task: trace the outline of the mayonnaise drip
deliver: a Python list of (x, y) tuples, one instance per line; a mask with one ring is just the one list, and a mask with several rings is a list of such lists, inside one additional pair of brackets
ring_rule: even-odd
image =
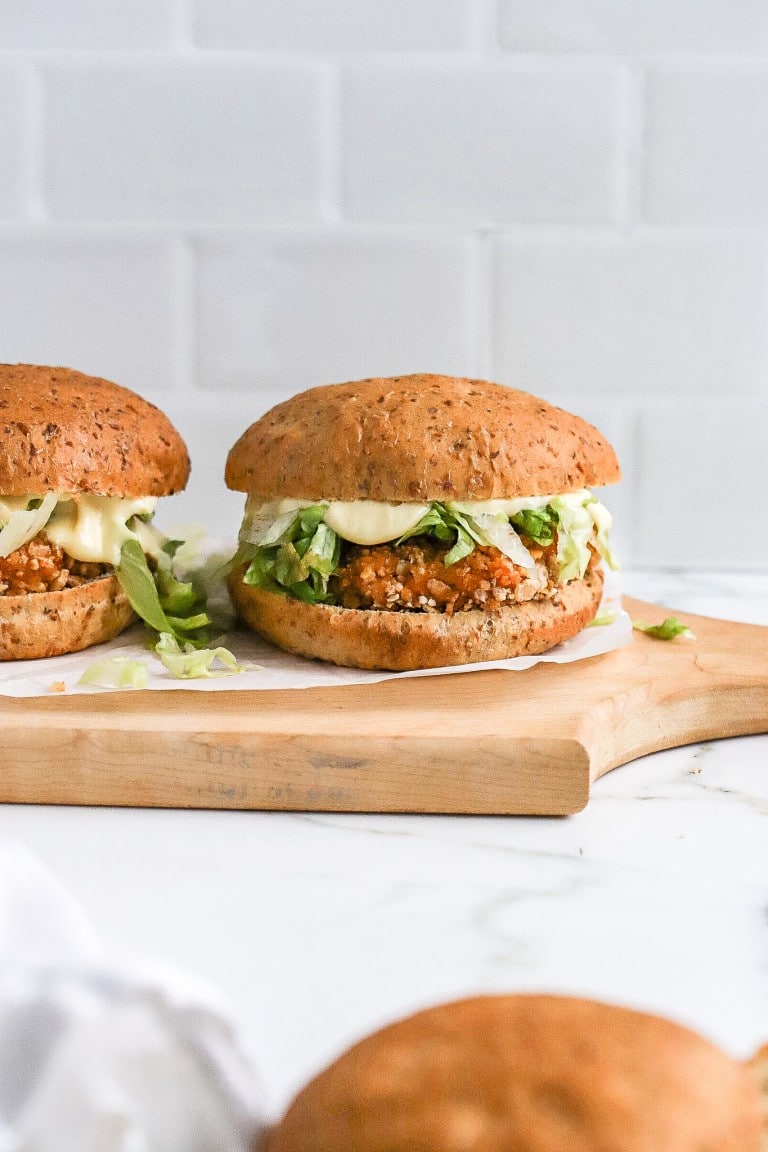
[[(313, 501), (290, 498), (263, 503), (249, 497), (246, 504), (246, 522), (256, 525), (266, 525), (272, 523), (285, 514), (313, 504), (326, 505), (324, 520), (343, 540), (364, 545), (373, 545), (396, 540), (413, 529), (429, 510), (430, 503), (392, 503), (367, 500), (351, 501)], [(541, 508), (551, 502), (554, 496), (533, 496), (519, 498), (482, 501), (446, 501), (448, 507), (472, 516), (513, 516), (524, 510)], [(579, 502), (583, 502), (584, 492), (572, 494)]]
[[(41, 533), (75, 560), (118, 565), (122, 545), (128, 538), (138, 538), (127, 522), (138, 515), (152, 515), (158, 500), (154, 497), (127, 499), (85, 493), (76, 495), (60, 494), (54, 510)], [(0, 523), (6, 524), (14, 513), (26, 510), (30, 501), (40, 497), (28, 496), (0, 496)]]

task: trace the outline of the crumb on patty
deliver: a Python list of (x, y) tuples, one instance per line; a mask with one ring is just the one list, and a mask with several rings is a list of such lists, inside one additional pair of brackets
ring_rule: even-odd
[(0, 595), (12, 596), (24, 594), (52, 592), (75, 587), (114, 571), (110, 565), (79, 561), (72, 558), (60, 548), (46, 539), (43, 535), (39, 535), (6, 557), (0, 557)]
[(474, 609), (497, 610), (506, 603), (519, 603), (553, 597), (558, 587), (559, 574), (554, 543), (545, 549), (532, 544), (529, 549), (537, 565), (532, 574), (514, 563), (494, 547), (480, 546), (463, 559), (447, 568), (443, 561), (451, 545), (426, 537), (416, 537), (399, 545), (348, 546), (341, 565), (331, 579), (331, 587), (340, 606), (347, 608), (371, 608), (393, 610), (412, 610), (447, 614)]

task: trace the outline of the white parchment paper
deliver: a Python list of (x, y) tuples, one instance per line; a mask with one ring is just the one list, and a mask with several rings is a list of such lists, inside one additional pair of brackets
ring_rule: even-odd
[(97, 661), (114, 655), (145, 660), (149, 673), (148, 690), (225, 691), (311, 688), (376, 682), (392, 678), (460, 674), (491, 669), (524, 670), (540, 662), (563, 664), (603, 654), (631, 643), (632, 629), (630, 618), (620, 607), (620, 586), (616, 574), (607, 572), (601, 613), (616, 612), (618, 616), (612, 624), (589, 627), (567, 642), (541, 655), (399, 673), (344, 668), (291, 655), (263, 641), (249, 630), (237, 629), (221, 640), (242, 661), (259, 667), (232, 675), (203, 679), (186, 680), (174, 679), (147, 645), (145, 628), (138, 624), (113, 641), (82, 652), (43, 660), (0, 663), (0, 695), (16, 697), (48, 696), (57, 691), (69, 693), (100, 693), (125, 689), (84, 686), (77, 683), (85, 668)]

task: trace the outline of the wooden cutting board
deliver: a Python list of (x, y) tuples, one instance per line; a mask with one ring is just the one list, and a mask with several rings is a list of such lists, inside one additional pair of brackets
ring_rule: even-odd
[[(715, 738), (768, 732), (768, 628), (677, 614), (695, 632), (696, 640), (658, 641), (637, 633), (628, 648), (569, 665), (540, 664), (522, 673), (491, 671), (301, 691), (122, 693), (23, 699), (0, 698), (0, 800), (5, 802), (207, 808), (566, 815), (582, 809), (588, 801), (591, 782), (614, 767), (656, 750)], [(669, 612), (630, 599), (624, 603), (632, 617), (659, 623)]]

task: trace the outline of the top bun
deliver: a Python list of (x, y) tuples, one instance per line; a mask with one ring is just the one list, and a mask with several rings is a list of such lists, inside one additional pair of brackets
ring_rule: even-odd
[(184, 442), (161, 410), (136, 394), (112, 382), (66, 368), (20, 365), (0, 365), (0, 495), (85, 492), (127, 498), (168, 495), (183, 489), (189, 476), (189, 460)]
[(477, 500), (555, 494), (618, 481), (621, 472), (612, 448), (592, 425), (529, 394), (487, 381), (427, 374), (418, 374), (315, 387), (279, 404), (248, 428), (230, 451), (226, 471), (227, 486), (267, 499), (286, 498), (406, 502), (454, 499)]
[(469, 999), (427, 1010), (382, 1030), (355, 1045), (300, 1092), (268, 1140), (268, 1152), (491, 1152), (732, 1152), (759, 1152), (762, 1128), (758, 1094), (746, 1068), (696, 1034), (665, 1019), (594, 1001), (555, 996), (513, 995)]

